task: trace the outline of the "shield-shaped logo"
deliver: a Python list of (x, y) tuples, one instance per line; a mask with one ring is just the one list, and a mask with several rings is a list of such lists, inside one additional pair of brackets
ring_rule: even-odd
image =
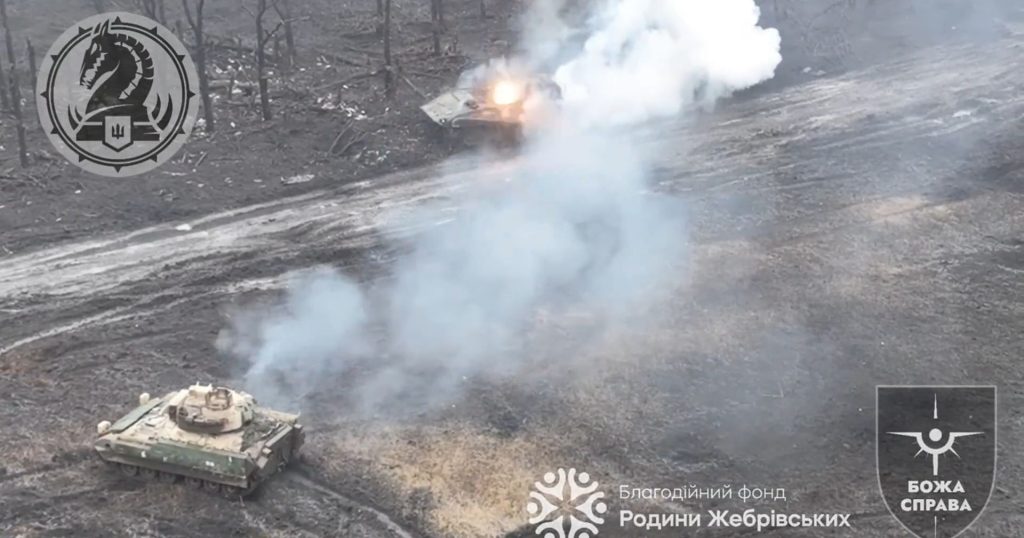
[(882, 495), (890, 512), (909, 531), (920, 538), (953, 538), (965, 530), (978, 518), (988, 501), (994, 484), (996, 456), (996, 388), (992, 386), (879, 386), (876, 393), (877, 449), (878, 477)]
[(132, 120), (131, 116), (118, 116), (108, 115), (103, 118), (104, 124), (104, 133), (103, 144), (117, 152), (131, 145), (133, 141), (132, 136)]
[(144, 173), (164, 163), (183, 146), (193, 127), (198, 113), (197, 85), (198, 75), (187, 49), (173, 32), (152, 19), (128, 12), (111, 12), (91, 16), (68, 28), (53, 44), (42, 60), (37, 81), (36, 102), (42, 128), (60, 153), (84, 170), (101, 175), (124, 177)]

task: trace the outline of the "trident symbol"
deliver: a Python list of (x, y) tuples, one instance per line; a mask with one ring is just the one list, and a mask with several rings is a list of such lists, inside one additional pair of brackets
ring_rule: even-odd
[(124, 125), (122, 124), (114, 124), (111, 129), (111, 136), (114, 138), (122, 138), (125, 136)]

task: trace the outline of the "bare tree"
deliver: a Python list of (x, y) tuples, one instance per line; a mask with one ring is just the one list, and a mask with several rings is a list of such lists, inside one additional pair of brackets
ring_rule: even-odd
[(384, 0), (376, 0), (376, 35), (379, 37), (383, 35), (384, 6)]
[(6, 72), (3, 67), (3, 63), (0, 59), (0, 108), (4, 111), (10, 111), (11, 109), (10, 101), (8, 92), (6, 91), (7, 85), (7, 79)]
[(197, 66), (201, 98), (203, 103), (204, 117), (207, 131), (212, 133), (215, 129), (214, 118), (207, 67), (206, 56), (207, 49), (204, 36), (204, 10), (205, 0), (195, 0), (194, 14), (190, 6), (189, 0), (182, 0), (183, 10), (194, 37), (194, 55)]
[(258, 85), (262, 117), (264, 121), (272, 118), (269, 106), (268, 85), (266, 74), (266, 63), (265, 52), (266, 42), (265, 33), (263, 27), (263, 18), (267, 9), (267, 0), (258, 0), (257, 11), (255, 18), (257, 39), (256, 48), (257, 71)]
[(294, 20), (292, 17), (290, 3), (288, 0), (278, 0), (275, 4), (275, 9), (283, 24), (284, 37), (287, 48), (286, 54), (278, 58), (283, 58), (284, 68), (290, 70), (295, 64), (297, 60), (297, 54), (295, 44), (292, 24)]
[(19, 80), (13, 42), (13, 37), (10, 31), (6, 8), (6, 0), (0, 0), (0, 24), (3, 28), (8, 59), (10, 66), (10, 87), (11, 109), (15, 117), (19, 152), (19, 160), (22, 167), (29, 166), (25, 129), (21, 109), (21, 96)]
[[(266, 48), (267, 44), (282, 24), (280, 24), (270, 32), (264, 30), (264, 18), (269, 8), (272, 4), (268, 4), (268, 0), (257, 0), (257, 9), (254, 15), (256, 27), (256, 46), (255, 50), (257, 66), (258, 89), (260, 102), (261, 116), (264, 121), (270, 120), (272, 116), (269, 100), (269, 87), (266, 63)], [(271, 0), (275, 4), (277, 0)]]
[(26, 37), (26, 53), (27, 63), (29, 71), (29, 78), (37, 76), (37, 68), (36, 61), (35, 50), (32, 43), (30, 39)]
[(135, 0), (135, 4), (137, 8), (141, 11), (143, 15), (151, 18), (155, 18), (155, 5), (152, 0)]
[(385, 67), (385, 85), (386, 93), (389, 98), (393, 98), (395, 93), (395, 79), (394, 66), (392, 61), (391, 46), (391, 14), (392, 0), (384, 0), (384, 13), (383, 40)]
[(161, 24), (166, 25), (166, 16), (164, 2), (163, 0), (136, 0), (137, 7), (142, 11), (144, 15), (159, 22)]
[(443, 13), (442, 0), (430, 0), (431, 4), (431, 21), (433, 45), (433, 52), (436, 56), (441, 54), (441, 41), (440, 37), (443, 30)]

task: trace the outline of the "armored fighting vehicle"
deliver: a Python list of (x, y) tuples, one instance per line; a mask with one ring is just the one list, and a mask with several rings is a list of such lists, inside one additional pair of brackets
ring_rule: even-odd
[(468, 88), (456, 88), (443, 93), (420, 108), (436, 124), (448, 130), (454, 131), (478, 133), (488, 140), (516, 141), (521, 135), (526, 116), (526, 104), (531, 98), (540, 97), (550, 102), (561, 100), (561, 91), (557, 84), (547, 77), (535, 76), (528, 79), (501, 77), (477, 84)]
[(259, 407), (252, 395), (226, 388), (197, 384), (185, 389), (171, 392), (159, 398), (151, 398), (146, 392), (139, 396), (139, 406), (112, 424), (107, 421), (99, 422), (94, 447), (100, 458), (130, 476), (138, 475), (166, 482), (182, 480), (192, 487), (232, 495), (246, 495), (295, 457), (304, 440), (304, 432), (297, 415)]

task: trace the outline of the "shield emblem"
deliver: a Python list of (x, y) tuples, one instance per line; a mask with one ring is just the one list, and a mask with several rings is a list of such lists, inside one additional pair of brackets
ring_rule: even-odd
[(909, 531), (920, 538), (952, 538), (963, 532), (978, 518), (989, 499), (994, 484), (996, 455), (996, 388), (992, 386), (878, 386), (876, 394), (877, 473), (882, 495), (890, 512)]
[(132, 134), (132, 120), (131, 116), (117, 116), (109, 115), (104, 118), (104, 132), (103, 141), (104, 145), (115, 151), (120, 151), (129, 146), (133, 143)]

